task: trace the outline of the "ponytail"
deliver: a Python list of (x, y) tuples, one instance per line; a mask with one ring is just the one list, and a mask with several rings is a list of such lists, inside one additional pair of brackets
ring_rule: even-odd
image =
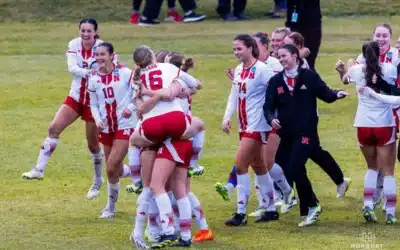
[(181, 67), (181, 70), (185, 72), (187, 72), (191, 69), (194, 68), (194, 62), (193, 58), (189, 57), (190, 58), (185, 58)]
[(368, 87), (374, 87), (372, 80), (373, 75), (382, 76), (382, 71), (379, 59), (379, 46), (377, 42), (371, 41), (367, 41), (363, 46), (363, 54), (366, 60), (366, 65), (365, 76), (366, 82)]

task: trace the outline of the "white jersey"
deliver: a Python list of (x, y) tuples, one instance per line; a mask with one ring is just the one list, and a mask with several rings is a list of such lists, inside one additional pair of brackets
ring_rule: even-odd
[(264, 62), (268, 68), (274, 72), (275, 74), (281, 72), (283, 69), (282, 65), (280, 64), (279, 60), (271, 56), (268, 56), (267, 60)]
[[(348, 74), (349, 78), (349, 82), (355, 83), (358, 95), (358, 105), (355, 118), (354, 127), (390, 127), (395, 126), (395, 122), (393, 113), (392, 109), (392, 105), (386, 104), (374, 98), (367, 95), (362, 95), (358, 93), (359, 89), (366, 86), (365, 74), (364, 71), (365, 65), (359, 64), (351, 67)], [(381, 65), (383, 77), (384, 80), (390, 84), (395, 85), (395, 81), (397, 77), (397, 70), (392, 64), (388, 63), (382, 63)]]
[(79, 37), (70, 41), (68, 45), (68, 49), (66, 53), (68, 65), (68, 70), (73, 76), (73, 78), (69, 95), (76, 101), (82, 104), (89, 105), (89, 96), (86, 90), (87, 84), (87, 80), (86, 76), (87, 72), (91, 69), (97, 69), (97, 65), (95, 62), (95, 52), (98, 45), (104, 41), (96, 40), (94, 45), (91, 50), (85, 50), (82, 43), (82, 39)]
[(267, 123), (263, 112), (263, 108), (267, 86), (270, 79), (275, 73), (262, 62), (257, 60), (253, 65), (246, 69), (242, 64), (236, 67), (232, 86), (224, 118), (224, 120), (231, 120), (232, 116), (236, 109), (238, 114), (239, 130), (241, 132), (255, 132), (270, 131), (271, 127)]
[(97, 74), (89, 78), (88, 89), (91, 97), (90, 104), (91, 110), (95, 121), (101, 120), (104, 125), (104, 129), (102, 132), (107, 133), (118, 132), (116, 131), (136, 127), (137, 120), (136, 113), (132, 112), (131, 118), (126, 118), (122, 117), (122, 113), (132, 101), (133, 93), (133, 89), (131, 83), (131, 70), (127, 68), (123, 68), (121, 69), (116, 69), (111, 73), (107, 75), (101, 75)]
[[(173, 80), (179, 76), (186, 76), (184, 77), (192, 80), (184, 82), (187, 84), (193, 84), (193, 82), (196, 82), (194, 78), (182, 71), (177, 67), (171, 64), (167, 63), (156, 63), (158, 64), (151, 65), (146, 68), (142, 70), (141, 75), (142, 84), (147, 88), (153, 91), (160, 90), (158, 89), (168, 88), (172, 84)], [(171, 101), (158, 101), (152, 109), (147, 113), (143, 115), (143, 121), (149, 118), (165, 114), (170, 112), (177, 111), (184, 112), (183, 108), (180, 101), (180, 98), (176, 98)], [(148, 100), (150, 97), (146, 96), (142, 96), (144, 101)], [(187, 85), (182, 87), (193, 87), (189, 85)]]
[(180, 98), (180, 102), (182, 106), (183, 110), (185, 114), (190, 116), (191, 114), (191, 108), (192, 100), (192, 96), (188, 96), (187, 98)]
[[(393, 64), (393, 66), (397, 67), (400, 61), (399, 54), (398, 50), (396, 48), (392, 47), (390, 47), (388, 51), (385, 53), (381, 54), (379, 59), (381, 63), (389, 63)], [(359, 64), (365, 64), (366, 62), (364, 56), (361, 54), (357, 57), (356, 62)]]

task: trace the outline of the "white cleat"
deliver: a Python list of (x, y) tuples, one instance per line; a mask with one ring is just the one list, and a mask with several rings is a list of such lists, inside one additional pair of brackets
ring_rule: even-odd
[(351, 184), (351, 179), (349, 178), (344, 178), (344, 179), (343, 183), (337, 186), (337, 198), (343, 198), (345, 195), (347, 191)]
[(256, 210), (256, 211), (253, 212), (248, 215), (250, 217), (257, 217), (257, 218), (261, 217), (263, 213), (267, 211), (267, 209), (262, 207), (258, 207)]
[(292, 190), (288, 196), (284, 198), (284, 200), (280, 210), (282, 214), (288, 213), (288, 212), (292, 210), (293, 206), (297, 205), (297, 202), (293, 188)]
[(103, 209), (100, 216), (98, 217), (101, 219), (113, 219), (111, 218), (115, 217), (115, 211), (111, 211), (106, 208), (104, 209)]
[(318, 204), (316, 207), (310, 208), (307, 216), (303, 221), (298, 224), (299, 227), (305, 227), (316, 223), (318, 218), (322, 211), (321, 206)]
[(42, 180), (44, 177), (44, 172), (37, 170), (39, 169), (33, 168), (31, 171), (23, 173), (22, 176), (24, 179), (29, 180), (35, 179)]
[(90, 188), (86, 196), (87, 199), (90, 200), (91, 200), (99, 196), (100, 194), (100, 189), (104, 181), (103, 180), (100, 182), (94, 182)]
[(136, 248), (141, 249), (150, 249), (149, 245), (148, 247), (144, 239), (139, 237), (135, 237), (133, 231), (130, 235), (130, 239), (132, 243), (136, 245)]

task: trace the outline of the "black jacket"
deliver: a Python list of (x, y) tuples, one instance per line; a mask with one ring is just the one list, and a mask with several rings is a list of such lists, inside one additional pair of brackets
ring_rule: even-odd
[[(322, 15), (321, 13), (320, 0), (287, 0), (287, 14), (285, 26), (295, 30), (301, 30), (308, 29), (313, 27), (317, 28), (321, 26)], [(292, 14), (295, 9), (298, 16), (297, 22), (291, 22)]]
[(328, 103), (332, 103), (338, 99), (337, 95), (338, 91), (332, 90), (327, 86), (325, 82), (321, 79), (317, 73), (307, 69), (299, 69), (294, 89), (290, 91), (284, 80), (283, 71), (277, 74), (270, 79), (266, 94), (266, 100), (263, 108), (265, 117), (270, 125), (273, 119), (275, 119), (275, 111), (277, 111), (277, 118), (280, 122), (281, 128), (277, 132), (281, 137), (288, 136), (295, 136), (317, 132), (318, 115), (317, 114), (317, 98), (318, 98)]

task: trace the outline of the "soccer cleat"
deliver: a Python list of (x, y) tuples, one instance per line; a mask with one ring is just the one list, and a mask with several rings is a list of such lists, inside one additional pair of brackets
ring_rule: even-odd
[(227, 226), (243, 226), (247, 224), (247, 218), (246, 214), (240, 213), (242, 214), (237, 213), (234, 213), (232, 218), (226, 221), (225, 224)]
[(198, 22), (204, 20), (206, 17), (206, 15), (200, 14), (198, 14), (193, 11), (189, 11), (189, 12), (185, 14), (183, 18), (183, 22), (187, 23), (194, 22)]
[(157, 249), (164, 248), (177, 242), (178, 241), (177, 237), (173, 234), (174, 235), (160, 235), (160, 237), (159, 241), (151, 246), (152, 249)]
[(188, 169), (188, 173), (189, 177), (195, 176), (199, 176), (203, 174), (205, 169), (204, 166), (192, 166)]
[(32, 170), (28, 172), (23, 173), (22, 176), (24, 179), (29, 180), (35, 179), (40, 180), (42, 180), (44, 177), (44, 172), (39, 170), (35, 168), (32, 168)]
[(142, 192), (143, 188), (143, 183), (141, 180), (137, 182), (126, 186), (125, 190), (130, 193), (134, 193), (138, 195)]
[(253, 212), (248, 215), (250, 217), (260, 217), (263, 213), (267, 211), (267, 209), (262, 207), (258, 207), (256, 210), (256, 211)]
[(192, 243), (191, 239), (187, 240), (186, 241), (180, 238), (179, 237), (178, 241), (170, 245), (170, 247), (190, 247)]
[(318, 203), (316, 207), (309, 208), (309, 211), (307, 216), (303, 221), (298, 224), (299, 227), (303, 227), (311, 225), (316, 223), (317, 219), (321, 213), (322, 211), (321, 207)]
[(215, 184), (216, 190), (221, 196), (224, 201), (228, 201), (232, 199), (231, 198), (229, 195), (228, 190), (222, 183), (218, 182)]
[(132, 242), (132, 243), (136, 245), (136, 248), (141, 249), (148, 249), (151, 247), (147, 246), (147, 245), (144, 239), (138, 237), (134, 237), (134, 233), (132, 232), (130, 235), (130, 239)]
[(281, 210), (280, 210), (282, 214), (288, 213), (293, 207), (293, 206), (297, 204), (297, 202), (293, 188), (292, 190), (288, 196), (284, 198), (284, 201), (281, 207)]
[(367, 206), (363, 208), (363, 215), (364, 219), (368, 222), (376, 222), (377, 220), (377, 218), (373, 209)]
[(274, 192), (274, 205), (277, 206), (282, 206), (284, 203), (284, 199), (283, 195), (281, 191), (276, 190), (276, 192)]
[(90, 188), (86, 196), (87, 199), (90, 200), (94, 199), (95, 198), (100, 195), (100, 189), (104, 181), (103, 180), (100, 182), (94, 182)]
[(101, 211), (101, 215), (98, 217), (101, 219), (110, 219), (114, 217), (115, 217), (115, 211), (112, 211), (106, 208)]
[(132, 13), (130, 19), (129, 23), (130, 22), (132, 24), (138, 24), (140, 19), (140, 14), (138, 13)]
[(193, 240), (195, 242), (210, 241), (214, 239), (214, 233), (209, 229), (203, 229), (201, 230), (200, 230), (194, 235)]
[(350, 188), (351, 183), (351, 179), (349, 178), (344, 178), (344, 179), (343, 183), (337, 186), (337, 198), (343, 198), (348, 190), (349, 186)]
[(394, 216), (395, 215), (389, 214), (387, 214), (386, 217), (386, 224), (393, 225), (391, 224), (396, 224), (397, 220)]
[(167, 16), (165, 19), (165, 21), (178, 22), (183, 22), (183, 17), (179, 15), (179, 13), (175, 10), (173, 11), (168, 11)]
[(279, 220), (279, 213), (276, 211), (267, 211), (263, 213), (262, 213), (260, 217), (256, 220), (256, 223), (263, 222), (265, 222)]

